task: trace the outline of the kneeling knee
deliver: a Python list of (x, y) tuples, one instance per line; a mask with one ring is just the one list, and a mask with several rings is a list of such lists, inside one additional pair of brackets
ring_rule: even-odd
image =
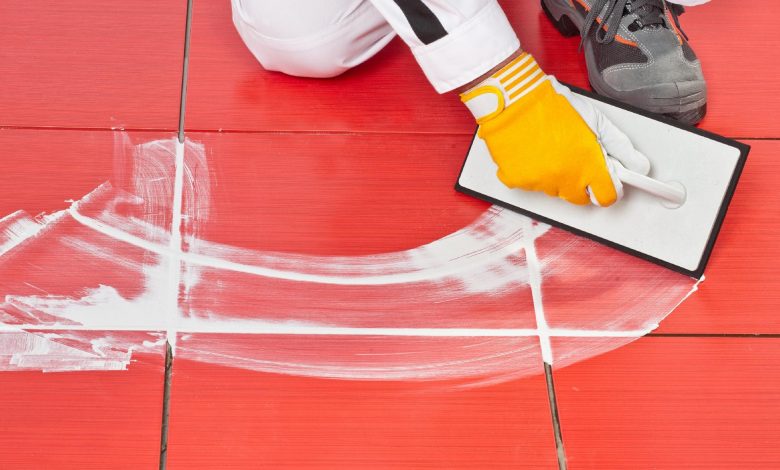
[(250, 24), (245, 21), (240, 13), (234, 10), (233, 19), (234, 24), (243, 41), (265, 70), (281, 72), (290, 75), (303, 77), (322, 78), (334, 77), (350, 69), (353, 65), (350, 58), (354, 53), (354, 43), (347, 38), (329, 35), (319, 36), (315, 35), (299, 38), (273, 38), (260, 33)]

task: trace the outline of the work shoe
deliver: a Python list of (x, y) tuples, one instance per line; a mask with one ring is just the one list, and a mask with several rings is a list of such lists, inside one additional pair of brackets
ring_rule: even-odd
[(679, 25), (678, 16), (684, 11), (682, 6), (668, 4), (663, 0), (542, 0), (543, 9), (559, 31), (566, 36), (581, 35), (584, 49), (590, 84), (597, 93), (649, 111), (665, 115), (688, 124), (696, 124), (703, 118), (706, 111), (706, 87), (700, 63)]

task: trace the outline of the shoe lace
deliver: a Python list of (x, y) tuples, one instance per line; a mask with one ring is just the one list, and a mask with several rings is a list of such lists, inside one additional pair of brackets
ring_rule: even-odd
[[(666, 9), (665, 0), (594, 0), (590, 10), (585, 19), (584, 26), (582, 30), (580, 48), (584, 45), (585, 39), (600, 18), (602, 27), (598, 27), (595, 36), (597, 43), (604, 44), (612, 42), (618, 32), (622, 18), (628, 14), (635, 14), (636, 18), (632, 25), (636, 29), (668, 27), (664, 17)], [(683, 36), (687, 39), (679, 24), (678, 15), (684, 12), (683, 6), (675, 5), (670, 5), (669, 10), (677, 28)], [(603, 11), (603, 15), (598, 15)]]

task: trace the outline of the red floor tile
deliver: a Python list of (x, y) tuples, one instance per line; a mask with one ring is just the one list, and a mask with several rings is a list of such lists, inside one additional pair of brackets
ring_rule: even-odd
[(118, 187), (130, 190), (130, 180), (133, 174), (133, 146), (163, 138), (173, 138), (172, 133), (148, 132), (69, 131), (38, 129), (0, 129), (0, 145), (3, 149), (3, 157), (0, 161), (0, 218), (21, 209), (32, 215), (55, 212), (70, 206), (69, 200), (78, 200), (107, 181)]
[[(474, 125), (455, 96), (438, 96), (425, 80), (405, 46), (398, 40), (365, 64), (337, 78), (328, 80), (301, 79), (263, 71), (233, 29), (228, 2), (196, 2), (194, 10), (186, 127), (190, 129), (374, 131), (471, 133)], [(773, 117), (772, 110), (780, 106), (780, 89), (772, 78), (776, 73), (776, 64), (760, 51), (772, 51), (775, 38), (767, 32), (773, 22), (764, 12), (771, 7), (771, 0), (757, 0), (748, 9), (734, 2), (716, 1), (709, 5), (689, 9), (681, 21), (704, 65), (710, 91), (709, 114), (701, 127), (731, 136), (750, 137), (780, 137), (780, 126)], [(578, 38), (562, 38), (544, 16), (537, 0), (523, 0), (503, 4), (526, 49), (536, 55), (546, 71), (573, 85), (587, 86), (584, 59), (577, 51)], [(751, 25), (740, 29), (741, 40), (737, 41), (722, 32), (740, 25)]]
[(569, 467), (575, 469), (655, 468), (659, 469), (702, 468), (714, 469), (775, 468), (780, 465), (776, 445), (780, 432), (776, 418), (780, 412), (779, 378), (773, 372), (780, 352), (780, 342), (775, 338), (667, 338), (647, 337), (620, 349), (582, 363), (566, 367), (555, 366), (554, 375), (563, 436)]
[(777, 235), (780, 231), (780, 198), (774, 188), (780, 168), (777, 157), (780, 152), (780, 141), (745, 141), (753, 147), (705, 275), (706, 279), (695, 293), (661, 324), (660, 333), (780, 333), (780, 320), (777, 315), (780, 310), (780, 293), (776, 288), (778, 281), (776, 265), (780, 257), (780, 250)]
[(0, 73), (3, 77), (0, 98), (0, 126), (45, 126), (87, 128), (157, 128), (176, 129), (178, 122), (186, 6), (186, 2), (160, 2), (148, 0), (125, 3), (99, 3), (81, 0), (68, 2), (45, 1), (39, 2), (4, 3), (0, 8), (0, 41), (3, 45), (3, 52), (0, 56)]
[[(184, 290), (183, 309), (194, 318), (213, 318), (297, 322), (344, 327), (397, 328), (535, 328), (536, 324), (520, 237), (522, 226), (505, 222), (506, 218), (479, 201), (456, 193), (452, 187), (460, 162), (452, 157), (469, 144), (465, 139), (413, 136), (293, 134), (190, 134), (197, 144), (203, 144), (207, 163), (190, 172), (209, 182), (210, 194), (198, 194), (196, 200), (204, 215), (189, 225), (185, 234), (189, 253), (214, 261), (210, 264), (187, 258), (185, 281), (194, 279)], [(235, 269), (225, 261), (243, 266)], [(395, 144), (406, 150), (397, 153)]]
[[(778, 55), (774, 53), (780, 44), (780, 39), (771, 33), (773, 20), (764, 13), (776, 5), (772, 0), (757, 0), (747, 3), (714, 0), (710, 5), (688, 9), (688, 13), (681, 17), (682, 26), (691, 39), (691, 43), (702, 62), (705, 75), (708, 82), (708, 114), (702, 122), (701, 127), (722, 134), (735, 137), (752, 138), (780, 137), (780, 123), (775, 116), (775, 111), (780, 105), (780, 82), (774, 78), (778, 75), (780, 65), (776, 59)], [(725, 31), (739, 31), (740, 39), (736, 38)]]
[[(61, 210), (69, 205), (66, 200), (79, 198), (93, 190), (110, 177), (113, 167), (113, 151), (114, 141), (111, 135), (105, 132), (73, 132), (38, 130), (6, 130), (0, 131), (0, 145), (5, 150), (0, 164), (0, 218), (19, 210), (24, 210), (31, 214)], [(58, 177), (64, 172), (68, 174), (67, 178)]]
[[(177, 358), (174, 368), (169, 449), (169, 469), (272, 467), (278, 468), (556, 468), (556, 457), (543, 376), (474, 388), (457, 381), (356, 381), (309, 378), (248, 371)], [(263, 348), (263, 340), (257, 337), (254, 347)]]
[(209, 204), (209, 216), (197, 223), (197, 236), (201, 239), (243, 248), (322, 255), (359, 255), (409, 249), (436, 240), (472, 222), (488, 208), (487, 204), (455, 192), (453, 186), (470, 142), (469, 136), (426, 136), (414, 135), (250, 134), (190, 133), (188, 137), (204, 147), (208, 170), (204, 168), (198, 175), (200, 180), (208, 179), (211, 193), (201, 205)]
[[(0, 348), (0, 399), (6, 405), (0, 419), (0, 447), (11, 450), (0, 455), (1, 468), (153, 468), (158, 463), (165, 350), (157, 321), (149, 321), (165, 309), (144, 294), (159, 260), (154, 254), (112, 238), (83, 225), (66, 211), (71, 202), (92, 194), (79, 208), (85, 213), (110, 223), (117, 214), (135, 215), (154, 223), (155, 205), (137, 203), (131, 160), (122, 159), (133, 154), (133, 145), (162, 137), (158, 134), (8, 129), (0, 131), (0, 145), (5, 149), (0, 167)], [(97, 208), (108, 193), (118, 197), (119, 204)], [(129, 324), (134, 331), (124, 331)]]
[(562, 230), (553, 229), (538, 239), (535, 246), (542, 266), (542, 299), (546, 320), (552, 328), (621, 331), (649, 331), (673, 309), (693, 288), (696, 280), (581, 237), (574, 236)]
[[(99, 317), (115, 319), (113, 324), (99, 320), (101, 327), (111, 330), (121, 325), (121, 316), (134, 314), (132, 302), (145, 291), (156, 274), (152, 268), (163, 262), (158, 256), (142, 248), (120, 241), (80, 222), (75, 215), (90, 217), (109, 226), (126, 230), (130, 227), (140, 227), (135, 233), (147, 239), (167, 237), (170, 216), (161, 215), (171, 204), (162, 188), (162, 175), (172, 172), (173, 155), (161, 154), (161, 161), (150, 162), (156, 155), (143, 156), (138, 146), (157, 141), (172, 144), (172, 136), (155, 133), (128, 133), (96, 131), (31, 130), (2, 130), (0, 134), (0, 144), (6, 149), (0, 168), (0, 184), (3, 194), (0, 204), (0, 308), (2, 323), (37, 325), (44, 317), (47, 324), (55, 327), (61, 320), (66, 325), (81, 321), (67, 315), (83, 315), (86, 321), (95, 311), (67, 310), (62, 302), (85, 306), (95, 301), (109, 310)], [(134, 159), (145, 164), (134, 165)], [(160, 326), (148, 325), (153, 330)]]
[[(107, 371), (43, 373), (39, 371), (0, 372), (0, 400), (4, 404), (0, 419), (0, 445), (4, 450), (0, 455), (0, 467), (7, 469), (52, 468), (65, 469), (124, 469), (157, 468), (159, 459), (164, 363), (164, 350), (162, 345), (152, 351), (135, 355), (127, 370)], [(49, 359), (57, 353), (47, 353)]]

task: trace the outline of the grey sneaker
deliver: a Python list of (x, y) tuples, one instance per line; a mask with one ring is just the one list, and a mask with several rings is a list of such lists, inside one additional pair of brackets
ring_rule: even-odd
[(706, 87), (700, 63), (679, 25), (678, 16), (684, 11), (681, 6), (668, 4), (663, 0), (542, 0), (542, 7), (559, 31), (566, 36), (581, 35), (591, 87), (598, 93), (655, 113), (663, 114), (689, 124), (697, 124), (706, 114)]

